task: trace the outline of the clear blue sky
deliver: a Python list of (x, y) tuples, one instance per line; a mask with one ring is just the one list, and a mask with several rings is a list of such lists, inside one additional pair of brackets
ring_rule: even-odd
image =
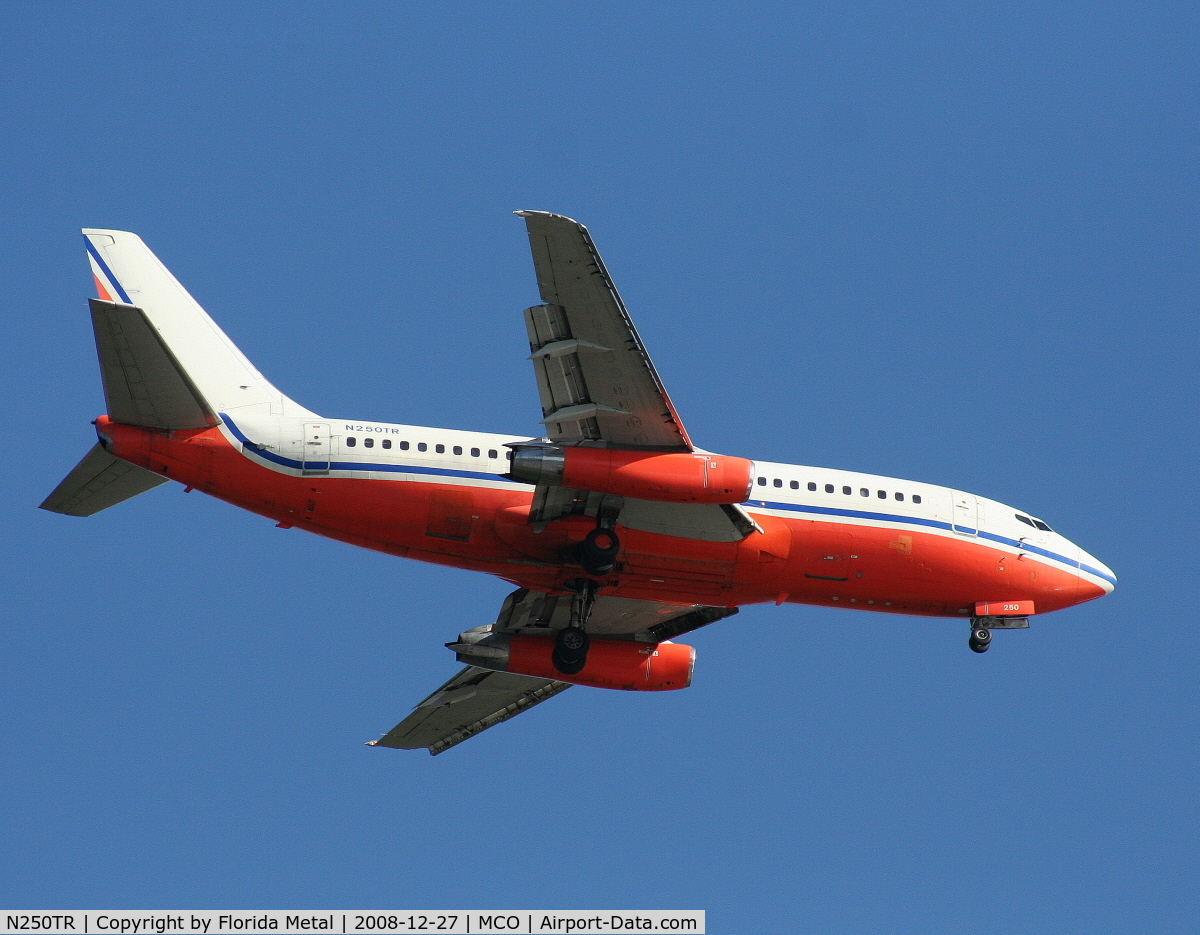
[[(1194, 4), (1166, 3), (365, 2), (139, 3), (5, 4), (0, 150), (10, 341), (3, 565), (7, 573), (0, 688), (0, 906), (56, 908), (706, 908), (712, 933), (850, 935), (1193, 933), (1200, 929), (1197, 895), (1197, 215), (1197, 16)], [(963, 623), (799, 607), (755, 607), (692, 637), (700, 655), (692, 689), (651, 697), (578, 688), (439, 757), (364, 747), (457, 668), (442, 643), (493, 617), (507, 586), (480, 575), (404, 562), (304, 535), (170, 485), (85, 521), (33, 509), (92, 443), (90, 422), (103, 408), (85, 309), (90, 289), (78, 227), (114, 227), (139, 232), (266, 374), (291, 395), (324, 415), (534, 434), (539, 413), (519, 311), (538, 300), (519, 208), (567, 213), (589, 225), (695, 440), (714, 451), (951, 484), (1029, 509), (1111, 565), (1122, 580), (1114, 596), (999, 635), (987, 656), (969, 653)]]

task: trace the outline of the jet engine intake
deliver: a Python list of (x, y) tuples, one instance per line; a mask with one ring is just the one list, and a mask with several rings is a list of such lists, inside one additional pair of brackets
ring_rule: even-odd
[(640, 499), (676, 503), (715, 504), (737, 504), (747, 499), (752, 481), (753, 463), (745, 458), (697, 453), (671, 453), (571, 446), (532, 445), (515, 448), (508, 476), (527, 483), (558, 486)]

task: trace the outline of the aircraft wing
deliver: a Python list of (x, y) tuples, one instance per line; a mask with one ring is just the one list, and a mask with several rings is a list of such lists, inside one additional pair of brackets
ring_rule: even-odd
[[(433, 756), (572, 687), (567, 682), (528, 676), (470, 664), (421, 702), (410, 715), (372, 745), (402, 749), (427, 748)], [(626, 638), (652, 643), (662, 642), (738, 612), (736, 608), (675, 604), (598, 595), (586, 627), (590, 634), (612, 638)], [(460, 662), (472, 662), (471, 646), (496, 634), (517, 633), (550, 637), (553, 631), (569, 623), (571, 595), (555, 595), (521, 588), (508, 596), (495, 623), (460, 634), (458, 642), (448, 645), (455, 649)], [(475, 661), (489, 663), (482, 656)]]
[[(541, 297), (546, 304), (526, 309), (525, 316), (547, 438), (559, 444), (608, 443), (618, 447), (668, 451), (690, 451), (694, 449), (629, 315), (585, 227), (569, 218), (545, 212), (517, 211), (526, 222)], [(739, 541), (756, 528), (752, 519), (738, 506), (680, 505), (627, 500), (621, 505), (589, 491), (538, 485), (530, 511), (530, 523), (541, 524), (570, 515), (596, 516), (601, 509), (620, 510), (619, 522), (629, 528), (709, 541)]]
[(517, 211), (526, 221), (541, 298), (545, 304), (526, 309), (526, 321), (548, 439), (565, 444), (597, 439), (620, 447), (670, 451), (689, 451), (693, 448), (655, 369), (585, 227), (569, 218), (544, 212)]
[(432, 755), (436, 755), (488, 728), (512, 717), (570, 687), (568, 683), (467, 666), (419, 704), (409, 716), (380, 739), (368, 745), (402, 749), (428, 748)]

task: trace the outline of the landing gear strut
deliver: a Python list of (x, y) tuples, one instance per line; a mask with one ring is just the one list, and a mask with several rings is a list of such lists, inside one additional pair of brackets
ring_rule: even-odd
[(566, 675), (576, 674), (584, 668), (590, 643), (585, 627), (593, 607), (599, 583), (593, 580), (581, 578), (566, 582), (575, 592), (572, 597), (570, 624), (556, 632), (552, 663), (557, 671)]
[(977, 653), (981, 653), (986, 652), (990, 645), (991, 637), (991, 630), (977, 624), (973, 623), (970, 637), (968, 643), (970, 649)]

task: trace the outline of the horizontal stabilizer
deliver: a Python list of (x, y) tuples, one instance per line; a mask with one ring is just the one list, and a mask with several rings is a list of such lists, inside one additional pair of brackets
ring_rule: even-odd
[(100, 444), (96, 444), (70, 473), (40, 505), (41, 509), (74, 516), (89, 516), (167, 482), (166, 478), (109, 454)]
[(144, 311), (138, 307), (99, 300), (89, 300), (109, 419), (119, 423), (170, 430), (204, 428), (218, 425), (218, 420)]
[(433, 756), (489, 728), (514, 716), (570, 687), (568, 683), (484, 669), (468, 666), (417, 706), (412, 714), (381, 738), (368, 745), (405, 749), (428, 748)]

